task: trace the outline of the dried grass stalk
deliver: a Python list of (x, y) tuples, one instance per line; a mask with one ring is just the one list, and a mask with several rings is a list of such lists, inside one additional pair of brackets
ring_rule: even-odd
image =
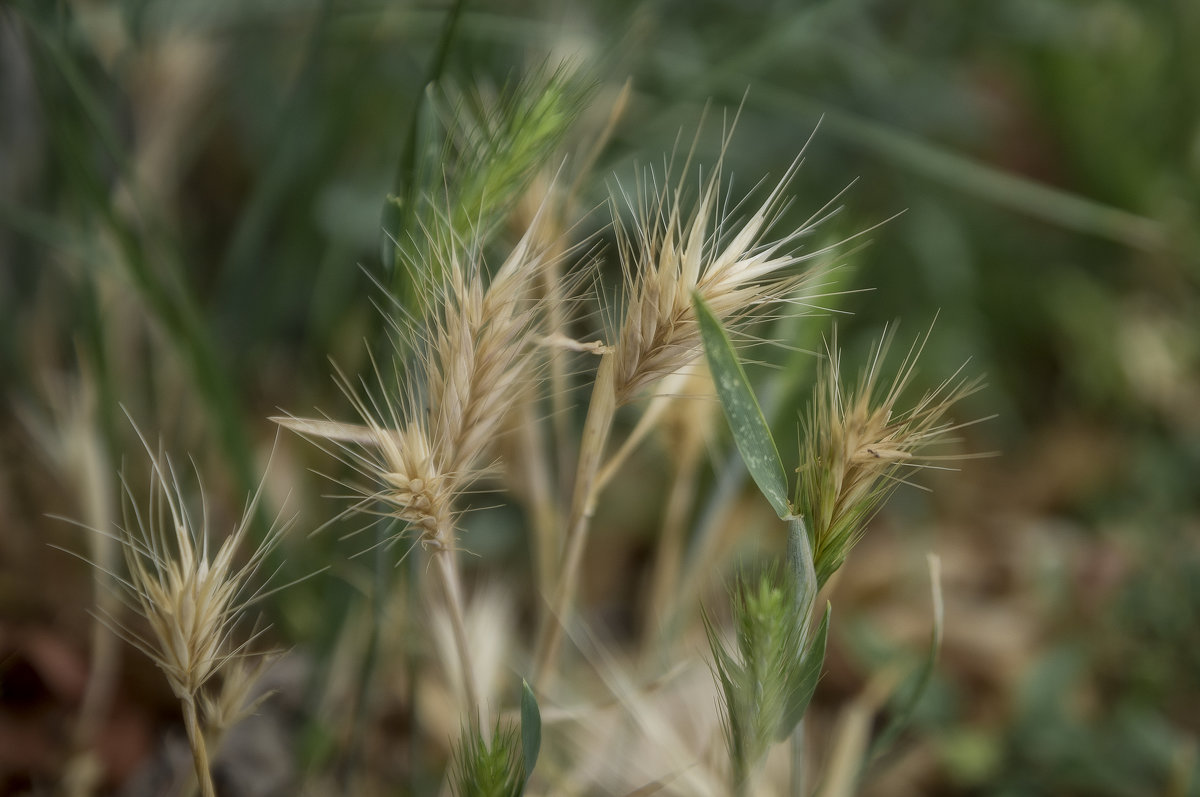
[(471, 488), (487, 469), (486, 454), (526, 383), (539, 378), (539, 342), (543, 337), (543, 306), (532, 298), (538, 281), (554, 260), (539, 239), (540, 214), (489, 281), (477, 246), (433, 246), (448, 258), (441, 268), (428, 271), (441, 281), (423, 286), (426, 305), (424, 326), (395, 324), (397, 355), (395, 385), (378, 393), (359, 389), (339, 372), (340, 383), (361, 418), (361, 425), (297, 418), (275, 418), (277, 422), (316, 440), (367, 479), (366, 486), (353, 486), (360, 498), (348, 511), (379, 512), (402, 521), (435, 560), (434, 573), (439, 580), (454, 629), (467, 700), (472, 709), (482, 706), (465, 626), (461, 580), (456, 557), (457, 499)]
[[(202, 793), (207, 797), (214, 795), (208, 752), (219, 732), (252, 710), (251, 690), (262, 668), (245, 666), (250, 641), (236, 641), (235, 630), (249, 608), (263, 593), (252, 585), (257, 574), (287, 526), (275, 522), (261, 541), (251, 545), (247, 538), (262, 490), (256, 493), (236, 527), (217, 545), (214, 541), (203, 500), (199, 515), (190, 510), (178, 472), (164, 453), (156, 452), (141, 438), (152, 465), (148, 498), (140, 505), (129, 482), (121, 477), (126, 499), (123, 526), (113, 537), (122, 547), (128, 576), (111, 575), (121, 585), (123, 602), (146, 621), (148, 632), (139, 631), (110, 613), (102, 618), (120, 635), (152, 659), (163, 672), (180, 703)], [(216, 697), (206, 694), (205, 687), (220, 674), (223, 683)]]

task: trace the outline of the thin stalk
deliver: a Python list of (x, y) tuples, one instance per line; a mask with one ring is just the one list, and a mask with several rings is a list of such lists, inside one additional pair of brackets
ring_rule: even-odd
[[(552, 347), (548, 354), (550, 389), (552, 450), (555, 474), (567, 473), (569, 462), (577, 462), (577, 451), (570, 421), (572, 413), (568, 404), (573, 385), (568, 365), (568, 353), (564, 350)], [(568, 335), (566, 315), (564, 311), (565, 299), (562, 284), (562, 260), (553, 257), (545, 276), (548, 331)], [(550, 577), (540, 583), (544, 594), (549, 594), (554, 585), (553, 573), (560, 550), (555, 544), (555, 537), (561, 526), (563, 508), (568, 504), (567, 490), (571, 487), (560, 477), (553, 486), (553, 528), (546, 538), (548, 542), (541, 554)]]
[[(97, 338), (80, 350), (81, 370), (85, 377), (84, 384), (97, 385), (95, 393), (86, 390), (82, 424), (73, 431), (78, 443), (77, 454), (68, 460), (86, 508), (89, 527), (97, 529), (111, 528), (114, 516), (109, 464), (114, 442), (111, 410), (116, 404), (112, 397), (112, 380), (104, 357), (101, 327), (98, 322), (96, 297), (93, 280), (87, 279), (84, 285), (88, 325)], [(97, 618), (92, 624), (89, 655), (90, 667), (73, 734), (73, 753), (77, 756), (90, 755), (94, 749), (99, 731), (110, 709), (120, 666), (120, 639), (99, 617), (119, 615), (121, 602), (111, 574), (118, 571), (119, 545), (111, 535), (91, 534), (89, 540), (91, 561), (95, 564), (92, 583)]]
[[(420, 106), (419, 101), (411, 117), (403, 153), (394, 176), (393, 191), (398, 194), (403, 190), (409, 195), (413, 191), (416, 166), (416, 151), (420, 120)], [(455, 0), (454, 5), (448, 10), (434, 56), (423, 83), (427, 87), (439, 81), (444, 70), (456, 29), (467, 0)]]
[(370, 608), (372, 619), (368, 632), (367, 648), (360, 663), (358, 682), (355, 697), (353, 724), (348, 748), (356, 760), (347, 769), (347, 774), (365, 759), (367, 746), (364, 742), (370, 717), (367, 707), (379, 659), (382, 631), (388, 595), (390, 591), (389, 566), (386, 560), (387, 542), (396, 532), (395, 523), (380, 524), (376, 530), (376, 549), (374, 553), (373, 591)]
[[(419, 699), (421, 695), (419, 672), (420, 654), (414, 645), (405, 645), (404, 649), (405, 665), (409, 676), (407, 693), (408, 719), (411, 728), (421, 728)], [(405, 751), (407, 768), (409, 775), (409, 794), (420, 794), (421, 772), (424, 757), (416, 754), (417, 745), (405, 745)], [(407, 570), (404, 581), (404, 587), (407, 591), (408, 607), (418, 605), (419, 579), (418, 556), (406, 557), (405, 564)]]
[(554, 589), (557, 564), (556, 536), (560, 525), (559, 504), (554, 494), (554, 489), (544, 451), (545, 447), (541, 426), (534, 416), (535, 404), (526, 401), (521, 410), (521, 423), (517, 430), (519, 457), (516, 464), (523, 472), (523, 480), (526, 487), (521, 496), (525, 503), (533, 536), (533, 562), (537, 588), (541, 594), (548, 594)]
[(603, 490), (637, 448), (655, 427), (665, 411), (679, 397), (673, 394), (680, 386), (686, 383), (689, 375), (683, 372), (677, 372), (664, 382), (662, 393), (653, 398), (633, 429), (618, 449), (600, 469), (592, 491), (597, 494)]
[(452, 551), (444, 550), (434, 554), (433, 558), (445, 597), (461, 673), (465, 698), (469, 711), (478, 711), (481, 727), (487, 727), (486, 711), (480, 700), (480, 693), (470, 651), (465, 622), (465, 612), (459, 571)]
[(662, 532), (657, 549), (652, 581), (652, 597), (644, 631), (646, 642), (669, 641), (672, 635), (666, 624), (674, 614), (674, 602), (677, 598), (688, 514), (696, 495), (697, 473), (701, 458), (693, 445), (678, 458), (662, 522)]
[(601, 358), (582, 434), (574, 488), (566, 536), (566, 550), (563, 557), (562, 574), (549, 612), (544, 618), (535, 660), (533, 684), (535, 689), (540, 686), (557, 657), (564, 625), (567, 621), (577, 587), (589, 532), (596, 479), (616, 411), (616, 399), (613, 381), (614, 362), (611, 352), (606, 352)]
[(801, 717), (790, 738), (790, 747), (792, 763), (790, 775), (790, 785), (789, 794), (793, 797), (802, 797), (805, 793), (805, 768), (804, 764), (805, 744), (805, 721)]
[[(564, 470), (567, 462), (576, 461), (572, 435), (568, 432), (569, 418), (566, 403), (572, 385), (567, 369), (567, 351), (560, 349), (551, 349), (549, 357), (552, 412), (555, 453), (559, 470)], [(576, 169), (576, 178), (567, 191), (558, 217), (560, 229), (565, 225), (565, 220), (577, 217), (578, 198), (586, 178), (590, 177), (601, 154), (609, 142), (626, 108), (632, 92), (632, 78), (628, 78), (614, 101), (604, 127), (592, 143)], [(567, 325), (564, 313), (562, 270), (563, 259), (555, 257), (550, 260), (551, 266), (545, 274), (549, 328), (551, 332), (567, 334)], [(560, 506), (566, 503), (565, 486), (560, 485)]]
[(759, 794), (758, 784), (762, 778), (762, 774), (766, 761), (761, 761), (747, 766), (748, 762), (743, 762), (741, 766), (741, 773), (735, 776), (733, 783), (733, 793), (735, 797), (754, 797)]
[(182, 700), (182, 704), (185, 726), (194, 761), (196, 774), (200, 787), (202, 797), (216, 797), (215, 787), (212, 779), (207, 746), (205, 736), (199, 722), (194, 696), (190, 695)]

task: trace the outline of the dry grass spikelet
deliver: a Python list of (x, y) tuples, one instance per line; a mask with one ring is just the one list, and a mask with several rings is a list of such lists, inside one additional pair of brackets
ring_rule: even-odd
[(906, 482), (905, 471), (939, 466), (933, 463), (950, 459), (963, 459), (963, 455), (929, 453), (930, 448), (954, 442), (952, 432), (978, 421), (956, 424), (946, 418), (951, 406), (982, 388), (982, 379), (965, 377), (962, 367), (905, 410), (898, 405), (916, 372), (916, 364), (929, 334), (909, 351), (888, 388), (881, 387), (881, 372), (893, 335), (889, 332), (874, 348), (867, 364), (854, 387), (845, 386), (836, 338), (830, 346), (811, 408), (804, 423), (796, 506), (804, 517), (813, 546), (815, 568), (821, 585), (838, 569), (876, 511), (896, 486)]
[[(607, 473), (601, 478), (601, 463), (617, 410), (661, 378), (687, 368), (701, 356), (702, 342), (692, 296), (699, 294), (724, 325), (737, 325), (762, 306), (789, 299), (808, 277), (793, 267), (835, 248), (838, 244), (808, 253), (798, 253), (799, 241), (813, 232), (833, 211), (836, 196), (794, 231), (772, 240), (771, 233), (787, 205), (785, 193), (803, 160), (798, 155), (777, 184), (743, 222), (736, 219), (742, 203), (729, 207), (721, 190), (721, 163), (704, 182), (692, 211), (686, 210), (685, 183), (660, 189), (640, 186), (635, 199), (623, 194), (636, 219), (630, 226), (616, 221), (618, 252), (623, 272), (625, 302), (615, 344), (601, 357), (582, 434), (560, 577), (549, 612), (544, 618), (535, 660), (535, 681), (540, 682), (556, 657), (561, 637), (561, 618), (568, 616), (586, 548), (590, 516)], [(689, 155), (683, 171), (688, 172)]]
[[(113, 614), (102, 610), (101, 620), (151, 659), (163, 672), (182, 709), (202, 797), (216, 797), (209, 764), (209, 747), (219, 744), (221, 734), (256, 706), (250, 695), (263, 668), (246, 663), (255, 634), (238, 642), (235, 631), (250, 605), (264, 595), (260, 587), (251, 586), (268, 555), (279, 542), (287, 524), (273, 523), (262, 540), (247, 546), (247, 539), (262, 491), (261, 485), (232, 531), (218, 543), (214, 541), (202, 489), (198, 515), (190, 506), (179, 474), (166, 454), (154, 451), (138, 432), (151, 463), (148, 496), (140, 503), (125, 474), (121, 479), (125, 499), (123, 523), (117, 533), (98, 531), (116, 541), (123, 551), (127, 574), (123, 576), (104, 570), (118, 584), (120, 599), (146, 622), (149, 630), (138, 630)], [(219, 676), (221, 685), (214, 695), (208, 684)]]
[(206, 683), (226, 665), (244, 654), (246, 643), (234, 642), (234, 629), (261, 592), (251, 584), (271, 550), (276, 546), (287, 524), (275, 523), (262, 542), (243, 550), (261, 492), (255, 495), (237, 525), (218, 545), (214, 542), (204, 501), (198, 516), (188, 507), (183, 485), (171, 461), (162, 453), (155, 454), (146, 443), (151, 460), (150, 489), (144, 506), (139, 506), (133, 490), (123, 475), (122, 482), (126, 498), (125, 521), (116, 539), (122, 545), (128, 576), (119, 579), (125, 603), (148, 622), (149, 633), (135, 631), (115, 617), (105, 618), (116, 631), (150, 657), (164, 673), (177, 698), (194, 700)]
[[(485, 473), (484, 456), (526, 382), (537, 377), (543, 308), (531, 297), (551, 258), (537, 241), (537, 219), (489, 281), (477, 246), (434, 247), (446, 253), (439, 283), (425, 286), (428, 306), (423, 325), (394, 323), (397, 355), (395, 382), (375, 391), (338, 373), (338, 378), (362, 423), (355, 424), (288, 417), (272, 419), (319, 442), (368, 480), (368, 484), (351, 486), (360, 499), (348, 511), (370, 511), (378, 501), (386, 514), (405, 521), (425, 548), (435, 551), (454, 549), (455, 501)], [(379, 365), (372, 359), (377, 381), (382, 382)]]
[(744, 221), (733, 218), (742, 204), (730, 208), (722, 194), (720, 164), (704, 185), (692, 211), (686, 212), (684, 184), (662, 189), (638, 190), (637, 200), (625, 198), (637, 217), (631, 229), (617, 223), (618, 248), (625, 279), (626, 307), (614, 351), (613, 386), (618, 405), (627, 403), (649, 384), (694, 362), (701, 350), (699, 328), (693, 312), (692, 295), (697, 291), (724, 323), (735, 323), (763, 305), (782, 300), (801, 286), (806, 276), (793, 267), (828, 250), (800, 253), (796, 249), (799, 240), (810, 235), (831, 212), (835, 197), (797, 229), (773, 241), (769, 236), (787, 203), (785, 193), (802, 162), (799, 156), (761, 204)]
[(256, 709), (273, 693), (259, 691), (257, 687), (264, 673), (276, 660), (275, 656), (265, 655), (250, 659), (244, 656), (231, 659), (222, 670), (222, 679), (220, 687), (214, 694), (204, 694), (201, 699), (202, 713), (211, 734), (222, 735), (243, 720), (255, 713)]
[[(358, 499), (345, 512), (379, 513), (405, 521), (419, 543), (432, 554), (451, 623), (467, 707), (486, 714), (465, 621), (465, 606), (456, 557), (456, 498), (468, 490), (486, 470), (484, 455), (528, 382), (539, 378), (539, 341), (543, 340), (543, 308), (536, 298), (538, 282), (555, 257), (539, 238), (540, 213), (500, 267), (488, 278), (483, 265), (480, 240), (468, 246), (457, 240), (430, 248), (444, 258), (440, 266), (415, 275), (424, 306), (421, 319), (392, 320), (396, 347), (395, 384), (380, 391), (360, 390), (339, 371), (341, 385), (363, 423), (359, 424), (292, 418), (274, 418), (278, 423), (308, 436), (356, 470), (368, 483), (348, 485)], [(378, 364), (372, 360), (377, 380), (381, 380)]]

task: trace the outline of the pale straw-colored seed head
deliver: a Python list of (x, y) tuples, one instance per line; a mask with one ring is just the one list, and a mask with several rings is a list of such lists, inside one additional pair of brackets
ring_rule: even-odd
[(213, 694), (203, 694), (200, 701), (207, 727), (218, 733), (223, 733), (251, 715), (271, 695), (271, 691), (261, 691), (256, 688), (264, 673), (275, 660), (275, 656), (265, 655), (252, 658), (241, 656), (231, 658), (222, 669), (220, 688)]
[(829, 203), (793, 232), (773, 237), (772, 232), (786, 203), (785, 193), (802, 161), (797, 158), (762, 203), (743, 219), (736, 218), (741, 203), (731, 209), (721, 191), (721, 166), (706, 180), (691, 211), (684, 208), (686, 200), (683, 184), (659, 189), (639, 189), (636, 199), (624, 198), (637, 217), (631, 229), (617, 223), (619, 254), (624, 272), (626, 304), (614, 352), (613, 387), (619, 405), (627, 403), (649, 384), (696, 361), (701, 349), (699, 330), (692, 306), (693, 293), (698, 293), (725, 324), (736, 324), (757, 309), (793, 294), (806, 277), (794, 267), (823, 252), (799, 252), (798, 245), (828, 214)]
[(929, 449), (952, 442), (951, 434), (969, 423), (955, 424), (947, 418), (951, 406), (983, 387), (980, 379), (962, 376), (963, 368), (926, 393), (911, 408), (900, 410), (899, 401), (915, 375), (916, 363), (929, 334), (909, 351), (888, 388), (882, 388), (882, 370), (892, 336), (888, 333), (873, 350), (870, 361), (853, 387), (844, 384), (836, 338), (829, 346), (814, 400), (804, 423), (796, 501), (797, 511), (804, 516), (812, 544), (818, 580), (822, 584), (839, 568), (886, 497), (901, 483), (906, 483), (905, 471), (938, 467), (935, 462), (964, 457), (931, 453)]
[[(443, 550), (454, 547), (455, 500), (475, 483), (485, 468), (484, 457), (525, 383), (537, 379), (543, 308), (532, 297), (550, 258), (539, 244), (537, 219), (489, 280), (477, 244), (433, 247), (447, 254), (442, 267), (428, 272), (442, 275), (439, 284), (424, 287), (427, 305), (421, 325), (395, 326), (397, 338), (396, 381), (379, 389), (360, 389), (339, 372), (339, 380), (360, 418), (357, 424), (283, 417), (272, 419), (324, 445), (367, 480), (367, 486), (353, 486), (360, 499), (349, 511), (371, 511), (380, 502), (384, 513), (404, 521), (426, 549)], [(373, 362), (379, 383), (379, 365)]]
[(202, 504), (199, 515), (190, 510), (184, 488), (169, 458), (146, 447), (152, 464), (148, 497), (139, 502), (131, 485), (122, 477), (126, 499), (125, 522), (115, 537), (122, 547), (128, 575), (119, 579), (125, 603), (147, 621), (149, 632), (137, 632), (114, 616), (104, 618), (120, 634), (150, 657), (163, 671), (175, 694), (182, 699), (194, 700), (204, 685), (232, 660), (244, 654), (244, 643), (235, 642), (235, 629), (249, 605), (258, 595), (251, 583), (267, 555), (278, 542), (284, 528), (276, 523), (261, 542), (245, 552), (251, 522), (260, 493), (255, 495), (238, 525), (217, 544), (208, 525), (207, 508)]

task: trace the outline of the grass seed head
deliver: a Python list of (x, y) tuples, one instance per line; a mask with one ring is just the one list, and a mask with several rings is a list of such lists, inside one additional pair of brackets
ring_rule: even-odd
[(221, 685), (214, 694), (204, 694), (200, 700), (207, 726), (218, 733), (223, 733), (254, 713), (260, 704), (270, 696), (271, 692), (260, 692), (256, 687), (266, 669), (276, 660), (270, 655), (251, 658), (243, 656), (231, 657), (222, 671)]
[(698, 292), (724, 323), (736, 323), (760, 306), (785, 298), (805, 277), (793, 267), (812, 256), (796, 252), (797, 241), (812, 232), (816, 219), (787, 235), (773, 239), (769, 236), (785, 203), (784, 194), (799, 165), (798, 159), (766, 198), (745, 220), (737, 222), (724, 204), (720, 189), (720, 168), (707, 180), (691, 213), (685, 211), (683, 186), (641, 192), (635, 207), (636, 219), (631, 230), (617, 224), (619, 255), (625, 275), (626, 308), (615, 348), (614, 388), (619, 404), (627, 403), (652, 382), (691, 364), (700, 354), (700, 334), (692, 307), (692, 292)]
[[(331, 451), (368, 480), (368, 487), (353, 486), (361, 499), (350, 510), (365, 510), (380, 501), (386, 514), (405, 521), (425, 548), (442, 551), (454, 547), (455, 499), (469, 489), (485, 471), (484, 457), (526, 382), (537, 379), (543, 308), (534, 297), (539, 279), (551, 262), (545, 247), (539, 243), (539, 216), (489, 280), (478, 245), (434, 246), (445, 253), (446, 261), (427, 273), (440, 275), (440, 281), (423, 291), (427, 302), (422, 326), (396, 324), (395, 383), (374, 392), (358, 389), (345, 376), (338, 376), (363, 425), (278, 417), (275, 421), (335, 448)], [(376, 363), (376, 380), (383, 382)]]
[(915, 374), (917, 360), (928, 336), (910, 350), (889, 387), (881, 388), (881, 371), (891, 339), (890, 333), (874, 348), (868, 364), (853, 387), (845, 386), (836, 338), (829, 347), (826, 362), (819, 377), (815, 400), (804, 423), (795, 506), (805, 519), (813, 548), (818, 581), (822, 585), (841, 565), (881, 503), (905, 478), (905, 472), (928, 466), (935, 461), (954, 457), (929, 454), (929, 448), (952, 442), (949, 434), (961, 427), (946, 418), (952, 405), (981, 388), (981, 380), (962, 376), (962, 368), (904, 411), (898, 405)]
[(490, 735), (490, 739), (486, 741), (477, 720), (471, 719), (466, 725), (454, 750), (450, 778), (452, 793), (458, 797), (519, 797), (524, 790), (526, 775), (523, 764), (519, 726), (497, 723)]
[(152, 463), (149, 496), (140, 508), (129, 483), (123, 479), (126, 500), (125, 522), (117, 537), (123, 550), (128, 576), (121, 580), (125, 602), (148, 622), (149, 633), (136, 632), (113, 618), (108, 618), (114, 629), (156, 662), (179, 699), (194, 700), (206, 683), (244, 650), (233, 640), (235, 628), (257, 595), (250, 583), (271, 549), (277, 544), (283, 529), (277, 525), (239, 562), (259, 495), (255, 496), (239, 523), (214, 549), (205, 506), (197, 517), (189, 508), (182, 485), (169, 458), (146, 447)]
[(775, 742), (787, 708), (791, 686), (789, 675), (803, 646), (803, 630), (796, 618), (800, 612), (795, 585), (785, 574), (769, 569), (755, 578), (740, 576), (731, 592), (734, 633), (732, 650), (719, 636), (711, 622), (705, 616), (705, 624), (714, 661), (713, 670), (720, 688), (725, 740), (729, 751), (735, 788), (746, 785)]

